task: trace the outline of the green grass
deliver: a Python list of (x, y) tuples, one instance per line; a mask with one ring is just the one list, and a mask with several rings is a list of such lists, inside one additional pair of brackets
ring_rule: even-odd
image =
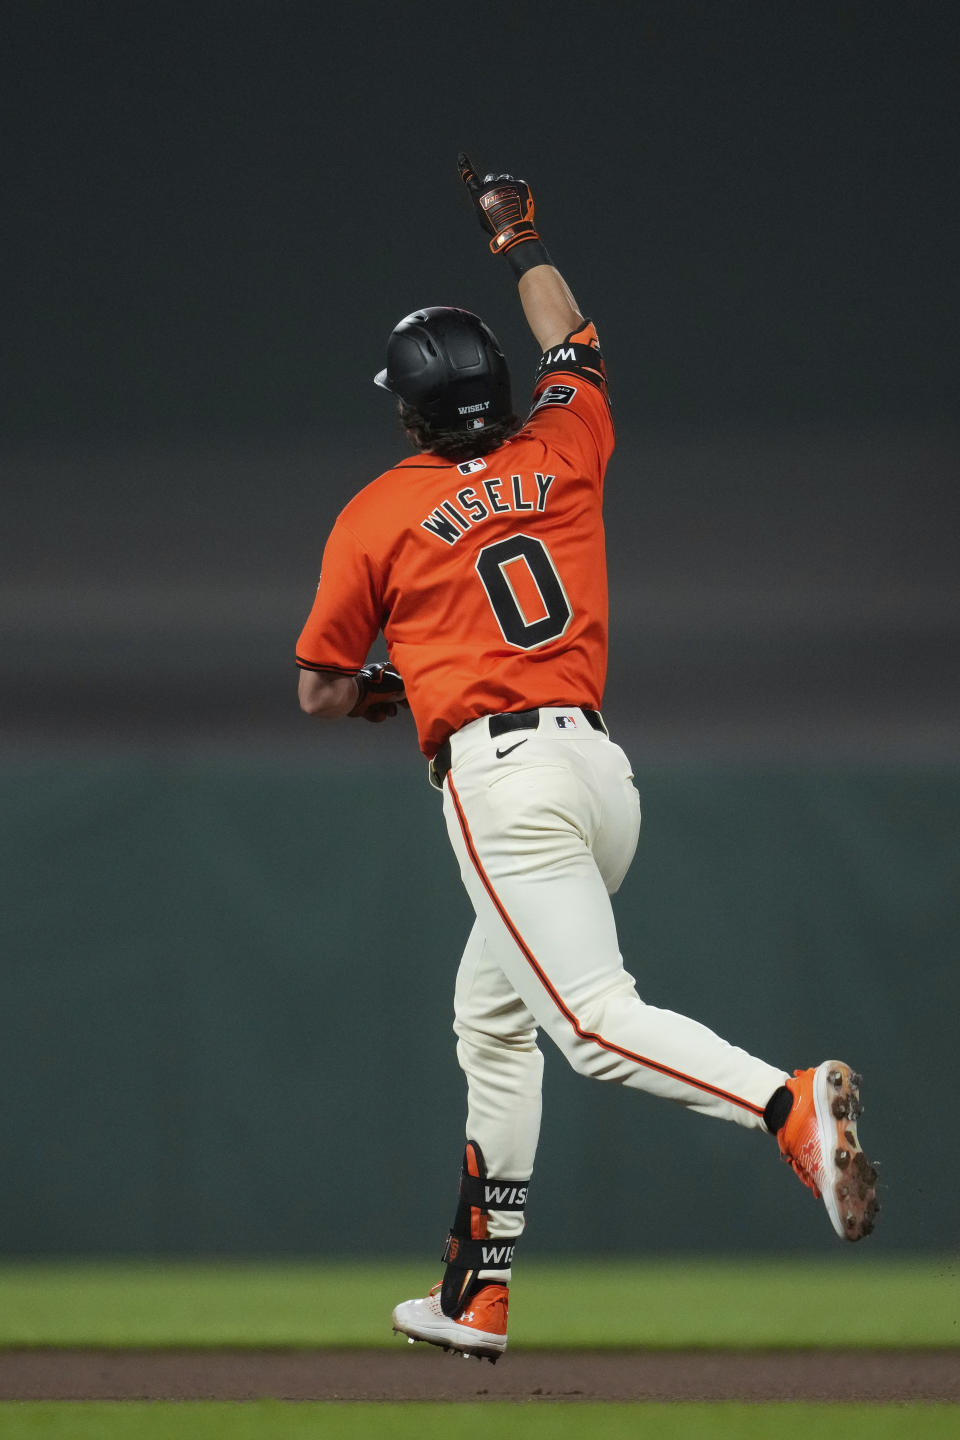
[(771, 1440), (808, 1440), (812, 1434), (842, 1434), (844, 1440), (957, 1440), (960, 1408), (943, 1405), (864, 1406), (844, 1405), (569, 1404), (531, 1403), (521, 1407), (497, 1403), (451, 1406), (415, 1404), (401, 1406), (263, 1402), (241, 1403), (48, 1402), (23, 1404), (0, 1403), (0, 1437), (4, 1440), (165, 1440), (180, 1436), (195, 1440), (379, 1440), (488, 1440), (492, 1434), (522, 1435), (524, 1440), (629, 1440)]
[[(519, 1267), (511, 1293), (511, 1347), (642, 1347), (960, 1346), (960, 1278), (956, 1259), (873, 1260), (845, 1250), (824, 1261), (654, 1260), (622, 1264), (584, 1261), (529, 1264)], [(10, 1263), (0, 1266), (0, 1346), (373, 1346), (398, 1344), (390, 1330), (390, 1313), (397, 1300), (420, 1294), (435, 1276), (418, 1264), (300, 1263)]]

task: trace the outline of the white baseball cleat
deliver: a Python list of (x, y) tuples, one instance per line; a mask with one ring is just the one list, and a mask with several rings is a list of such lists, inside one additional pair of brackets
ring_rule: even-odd
[(404, 1301), (394, 1309), (392, 1319), (394, 1332), (406, 1335), (412, 1341), (424, 1341), (464, 1355), (486, 1358), (495, 1363), (507, 1346), (508, 1289), (505, 1284), (492, 1283), (482, 1287), (455, 1319), (445, 1315), (440, 1306), (439, 1284), (426, 1297)]
[(861, 1112), (859, 1089), (861, 1080), (845, 1062), (830, 1060), (813, 1069), (797, 1072), (785, 1084), (794, 1097), (792, 1110), (777, 1136), (781, 1154), (815, 1195), (822, 1198), (836, 1234), (850, 1241), (856, 1241), (871, 1233), (879, 1206), (876, 1196), (877, 1170), (865, 1157), (859, 1143), (856, 1124)]

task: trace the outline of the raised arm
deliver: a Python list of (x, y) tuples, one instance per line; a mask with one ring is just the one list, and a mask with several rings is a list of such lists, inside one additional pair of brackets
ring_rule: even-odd
[(527, 182), (508, 175), (487, 175), (481, 182), (467, 156), (461, 152), (458, 163), (461, 177), (473, 202), (482, 228), (489, 237), (490, 252), (504, 255), (518, 279), (518, 291), (526, 319), (541, 349), (545, 352), (582, 326), (584, 318), (564, 279), (553, 265), (534, 225), (534, 201)]
[(558, 344), (568, 335), (582, 326), (584, 320), (564, 279), (552, 264), (540, 264), (523, 273), (518, 280), (518, 291), (526, 320), (543, 352)]

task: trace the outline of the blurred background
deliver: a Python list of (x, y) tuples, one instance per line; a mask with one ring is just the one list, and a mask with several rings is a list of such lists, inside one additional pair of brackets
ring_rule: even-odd
[[(5, 163), (0, 614), (0, 933), (1, 1245), (7, 1254), (437, 1254), (451, 1216), (462, 1143), (463, 1096), (451, 1031), (454, 968), (471, 919), (407, 716), (388, 727), (318, 725), (298, 713), (293, 648), (312, 599), (325, 535), (346, 499), (405, 452), (390, 403), (371, 383), (392, 325), (420, 304), (455, 303), (482, 313), (505, 344), (522, 397), (538, 358), (506, 273), (488, 255), (456, 177), (456, 152), (532, 180), (543, 237), (605, 344), (619, 431), (607, 484), (612, 636), (605, 718), (634, 763), (646, 824), (617, 908), (624, 959), (650, 1003), (685, 1011), (785, 1069), (840, 1054), (866, 1073), (863, 1140), (885, 1165), (879, 1250), (956, 1248), (959, 1165), (951, 1141), (957, 977), (960, 630), (957, 368), (957, 7), (947, 2), (770, 5), (759, 0), (436, 4), (170, 3), (151, 6), (9, 1), (2, 17)], [(761, 1138), (576, 1078), (548, 1053), (544, 1131), (524, 1241), (529, 1253), (825, 1249), (827, 1219)]]

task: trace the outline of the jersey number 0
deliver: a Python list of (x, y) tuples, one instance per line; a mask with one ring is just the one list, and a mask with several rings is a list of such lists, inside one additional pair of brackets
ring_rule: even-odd
[(504, 638), (510, 645), (527, 650), (537, 648), (562, 635), (570, 622), (572, 611), (550, 553), (543, 541), (524, 534), (517, 534), (484, 547), (477, 557), (476, 568)]

